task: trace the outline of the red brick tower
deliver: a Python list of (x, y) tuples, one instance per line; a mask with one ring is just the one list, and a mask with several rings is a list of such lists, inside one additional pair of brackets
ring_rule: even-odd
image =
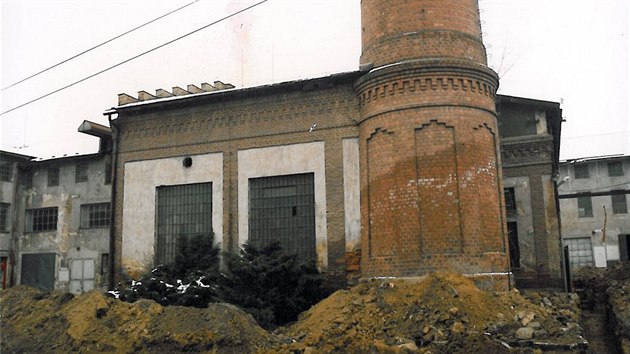
[(359, 125), (361, 180), (362, 246), (361, 272), (363, 277), (382, 276), (419, 276), (435, 270), (450, 270), (493, 279), (491, 286), (506, 288), (508, 284), (508, 258), (505, 238), (495, 94), (499, 77), (487, 66), (485, 49), (482, 42), (477, 0), (362, 0), (362, 64), (373, 64), (373, 69), (354, 84), (360, 100), (361, 119)]

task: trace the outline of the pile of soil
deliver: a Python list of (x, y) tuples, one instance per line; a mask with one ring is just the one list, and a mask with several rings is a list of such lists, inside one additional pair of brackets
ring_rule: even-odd
[(47, 292), (23, 286), (2, 291), (0, 298), (0, 314), (2, 319), (0, 331), (1, 349), (2, 353), (19, 352), (39, 353), (52, 352), (72, 352), (76, 353), (109, 352), (131, 353), (136, 352), (167, 352), (171, 353), (188, 351), (199, 352), (218, 350), (223, 353), (245, 353), (254, 352), (276, 345), (276, 338), (258, 326), (252, 316), (231, 305), (225, 304), (211, 304), (205, 309), (178, 306), (164, 307), (150, 300), (141, 300), (132, 304), (113, 299), (95, 291), (76, 297), (71, 294), (54, 291)]
[(585, 345), (578, 323), (579, 313), (577, 297), (565, 294), (529, 293), (525, 296), (517, 290), (502, 293), (481, 291), (467, 277), (450, 273), (435, 273), (418, 282), (375, 279), (346, 290), (340, 290), (302, 314), (297, 322), (270, 333), (261, 328), (251, 316), (231, 305), (213, 303), (204, 309), (174, 306), (164, 307), (150, 300), (143, 300), (130, 304), (92, 292), (77, 297), (61, 292), (45, 292), (21, 286), (0, 292), (1, 352), (157, 352), (280, 353), (477, 353), (527, 353), (551, 350), (557, 352), (583, 349)]

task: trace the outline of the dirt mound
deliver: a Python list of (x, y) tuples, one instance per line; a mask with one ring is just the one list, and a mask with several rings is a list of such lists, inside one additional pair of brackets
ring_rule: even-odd
[(0, 299), (2, 322), (1, 332), (2, 352), (76, 352), (80, 353), (97, 352), (180, 352), (188, 351), (207, 352), (237, 353), (252, 352), (275, 345), (275, 338), (257, 325), (253, 318), (234, 306), (225, 304), (212, 304), (206, 309), (189, 308), (176, 306), (163, 307), (150, 300), (142, 300), (132, 304), (109, 298), (95, 291), (78, 297), (65, 293), (40, 291), (27, 287), (19, 286), (2, 292)]
[[(428, 275), (421, 283), (398, 280), (375, 280), (361, 284), (349, 290), (339, 291), (304, 313), (298, 322), (281, 333), (294, 342), (283, 347), (288, 350), (314, 350), (318, 352), (428, 352), (470, 353), (477, 352), (519, 352), (518, 346), (561, 349), (586, 345), (579, 335), (577, 304), (573, 303), (574, 310), (556, 308), (547, 297), (538, 295), (539, 302), (533, 302), (516, 291), (504, 293), (488, 293), (477, 288), (469, 278), (448, 272)], [(566, 316), (559, 315), (562, 310)]]
[(302, 314), (296, 323), (270, 334), (257, 325), (251, 316), (231, 305), (211, 304), (205, 309), (174, 306), (164, 307), (150, 300), (142, 300), (130, 304), (92, 292), (77, 297), (59, 292), (45, 292), (22, 286), (0, 292), (1, 338), (2, 352), (139, 352), (296, 353), (473, 353), (529, 352), (544, 350), (582, 349), (584, 344), (577, 321), (579, 317), (577, 297), (565, 294), (533, 293), (524, 296), (517, 290), (501, 293), (482, 292), (467, 277), (449, 273), (436, 273), (416, 282), (386, 279), (370, 280), (348, 290), (340, 290)]

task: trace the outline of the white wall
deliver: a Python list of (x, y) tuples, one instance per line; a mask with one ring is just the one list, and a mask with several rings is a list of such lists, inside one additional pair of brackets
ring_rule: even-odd
[(171, 185), (212, 182), (212, 223), (216, 242), (223, 240), (223, 156), (221, 152), (199, 155), (191, 155), (193, 162), (192, 167), (186, 168), (181, 164), (185, 156), (125, 163), (122, 238), (122, 259), (123, 267), (129, 271), (129, 267), (143, 268), (136, 271), (148, 270), (154, 266), (155, 244), (155, 195), (156, 187), (163, 185)]
[(238, 238), (239, 246), (247, 242), (249, 226), (249, 179), (253, 178), (304, 173), (314, 173), (315, 211), (317, 263), (321, 267), (326, 268), (328, 264), (326, 210), (325, 159), (324, 141), (307, 143), (242, 150), (238, 151)]

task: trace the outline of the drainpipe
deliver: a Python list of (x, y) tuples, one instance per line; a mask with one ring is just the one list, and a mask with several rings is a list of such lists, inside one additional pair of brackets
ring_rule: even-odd
[(110, 127), (112, 130), (112, 139), (113, 145), (110, 158), (111, 162), (111, 192), (110, 215), (109, 246), (109, 285), (108, 283), (109, 290), (113, 290), (115, 286), (115, 256), (116, 252), (115, 235), (115, 207), (116, 203), (117, 171), (118, 135), (118, 131), (112, 119), (112, 115), (116, 112), (109, 111), (103, 114), (107, 115)]

